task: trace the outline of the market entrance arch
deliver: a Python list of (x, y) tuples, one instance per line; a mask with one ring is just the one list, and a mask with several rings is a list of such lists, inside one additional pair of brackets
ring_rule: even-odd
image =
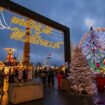
[[(51, 29), (56, 29), (54, 30), (62, 32), (64, 36), (64, 41), (63, 39), (64, 45), (64, 56), (65, 62), (69, 64), (70, 62), (70, 33), (69, 28), (58, 23), (43, 16), (26, 8), (19, 5), (11, 1), (7, 1), (7, 0), (6, 1), (2, 0), (1, 2), (0, 0), (0, 6), (8, 10), (10, 10), (10, 11), (20, 15), (19, 17), (15, 16), (11, 19), (11, 21), (13, 24), (17, 24), (21, 26), (24, 26), (25, 24), (24, 18), (23, 20), (21, 17), (22, 16), (23, 16), (29, 19), (31, 19), (31, 27), (33, 30), (34, 28), (38, 35), (39, 35), (39, 34), (43, 33), (47, 33), (47, 34), (51, 33)], [(38, 36), (37, 37), (35, 40), (35, 38), (31, 38), (31, 43), (37, 44), (37, 43), (41, 45), (44, 46), (48, 47), (57, 48), (61, 47), (62, 43), (60, 41), (56, 42), (58, 41), (51, 43), (53, 42), (49, 42), (51, 41), (41, 39), (41, 38), (38, 39), (38, 37), (40, 37)], [(22, 34), (24, 38), (24, 31), (19, 29), (19, 28), (14, 27), (12, 30), (12, 35), (14, 36), (10, 36), (13, 38), (11, 39), (20, 40), (24, 41), (25, 40), (21, 39)], [(41, 32), (38, 30), (41, 28), (43, 28)], [(16, 35), (15, 37), (17, 31), (18, 33), (18, 38)], [(42, 25), (43, 23), (43, 27)], [(15, 34), (13, 34), (14, 32)], [(20, 33), (20, 37), (19, 35)], [(37, 41), (37, 39), (39, 40)], [(34, 42), (32, 41), (34, 40)], [(34, 43), (35, 41), (36, 43)]]

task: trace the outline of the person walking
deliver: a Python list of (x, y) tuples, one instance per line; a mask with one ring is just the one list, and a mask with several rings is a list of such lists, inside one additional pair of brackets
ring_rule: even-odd
[(4, 88), (4, 79), (5, 75), (4, 68), (0, 71), (0, 86), (2, 90), (1, 93), (4, 93), (3, 86)]
[(54, 72), (50, 67), (50, 70), (48, 72), (48, 85), (49, 87), (53, 87), (54, 85)]
[(44, 87), (46, 87), (46, 78), (47, 78), (45, 69), (43, 69), (41, 73), (41, 77), (42, 81)]
[(18, 69), (16, 68), (14, 68), (14, 74), (16, 83), (18, 80), (18, 74), (19, 76)]
[(57, 76), (58, 88), (59, 90), (61, 87), (61, 85), (63, 77), (60, 71), (59, 73), (58, 71)]
[(31, 81), (32, 79), (32, 70), (30, 68), (28, 71), (28, 80)]
[(22, 78), (24, 81), (25, 83), (27, 80), (27, 73), (26, 69), (23, 70), (23, 74)]
[(18, 76), (19, 83), (23, 82), (22, 81), (23, 72), (21, 68), (18, 70), (19, 75)]
[(9, 81), (7, 82), (11, 83), (14, 83), (15, 79), (15, 75), (13, 70), (13, 73), (10, 67), (9, 71), (9, 75), (8, 73), (9, 77)]

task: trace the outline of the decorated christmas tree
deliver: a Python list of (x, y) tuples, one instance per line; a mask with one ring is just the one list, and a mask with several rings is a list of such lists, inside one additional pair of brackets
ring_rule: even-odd
[(70, 84), (71, 91), (75, 92), (76, 93), (83, 94), (87, 94), (91, 95), (94, 94), (95, 90), (94, 92), (94, 88), (93, 84), (94, 86), (92, 79), (93, 75), (92, 71), (91, 71), (86, 58), (85, 57), (82, 53), (81, 47), (80, 49), (78, 46), (74, 48), (74, 52), (72, 57), (71, 60), (71, 67), (70, 67), (68, 79), (71, 85)]

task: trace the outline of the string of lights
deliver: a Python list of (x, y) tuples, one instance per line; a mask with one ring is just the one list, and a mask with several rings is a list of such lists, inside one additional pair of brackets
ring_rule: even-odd
[[(39, 44), (44, 46), (47, 47), (56, 48), (60, 48), (60, 47), (63, 43), (60, 39), (60, 41), (53, 42), (46, 40), (42, 38), (41, 38), (40, 34), (43, 33), (47, 35), (50, 35), (51, 37), (52, 33), (54, 37), (55, 36), (60, 38), (63, 37), (58, 34), (60, 33), (61, 35), (61, 32), (53, 29), (53, 28), (50, 27), (35, 21), (31, 20), (30, 21), (31, 27), (34, 31), (34, 34), (29, 37), (28, 40), (29, 38), (28, 42), (35, 44)], [(7, 23), (5, 17), (3, 13), (3, 9), (0, 8), (0, 13), (2, 17), (2, 19), (0, 19), (0, 29), (7, 29), (11, 30), (12, 33), (11, 33), (10, 37), (11, 39), (20, 40), (24, 42), (25, 42), (25, 34), (26, 32), (24, 30), (20, 29), (20, 26), (19, 28), (15, 26), (14, 28), (12, 25), (12, 24), (26, 27), (26, 20), (23, 18), (18, 17), (16, 16), (12, 16), (10, 24), (10, 27)]]
[[(3, 12), (4, 9), (2, 7), (0, 7), (0, 14), (3, 20), (3, 23), (2, 23), (2, 20), (0, 19), (0, 29), (11, 29), (10, 26), (7, 23), (4, 15)], [(4, 23), (4, 24), (3, 24)]]

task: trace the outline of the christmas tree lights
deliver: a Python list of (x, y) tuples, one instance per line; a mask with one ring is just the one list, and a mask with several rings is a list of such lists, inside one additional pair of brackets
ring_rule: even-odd
[(74, 49), (74, 53), (71, 60), (71, 66), (69, 71), (69, 75), (68, 79), (71, 85), (70, 86), (70, 90), (74, 92), (74, 93), (83, 94), (93, 95), (96, 91), (96, 88), (94, 86), (93, 79), (92, 81), (93, 75), (92, 71), (91, 71), (89, 66), (87, 60), (82, 53), (82, 52), (81, 48), (77, 47)]

